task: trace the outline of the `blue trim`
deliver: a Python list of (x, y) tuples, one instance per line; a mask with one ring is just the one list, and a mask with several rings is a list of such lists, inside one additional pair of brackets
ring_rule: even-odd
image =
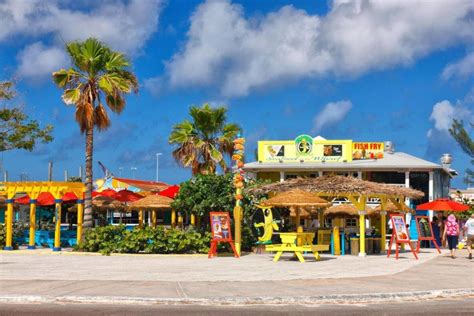
[(57, 203), (62, 203), (62, 199), (55, 199), (54, 202)]
[(61, 251), (61, 247), (53, 247), (53, 252), (56, 252)]
[(5, 202), (7, 203), (11, 203), (9, 204), (14, 203), (14, 199), (6, 199)]
[(27, 249), (32, 250), (36, 249), (36, 246), (32, 245), (34, 246), (29, 245), (28, 244)]
[(30, 199), (30, 204), (36, 204), (37, 203), (37, 199)]
[(5, 251), (9, 251), (13, 250), (13, 247), (9, 246), (5, 246), (4, 249)]
[(80, 199), (77, 199), (76, 202), (76, 204), (80, 204), (84, 203), (84, 200)]

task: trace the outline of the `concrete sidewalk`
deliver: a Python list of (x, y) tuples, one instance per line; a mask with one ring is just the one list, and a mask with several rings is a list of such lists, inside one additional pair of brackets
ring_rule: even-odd
[(4, 253), (0, 254), (0, 302), (61, 302), (151, 304), (163, 303), (170, 304), (186, 303), (205, 304), (259, 304), (263, 303), (282, 304), (294, 303), (315, 304), (326, 302), (360, 302), (405, 299), (422, 299), (439, 297), (474, 296), (474, 261), (466, 259), (466, 251), (461, 251), (457, 260), (430, 252), (420, 254), (421, 260), (416, 261), (410, 253), (404, 253), (398, 261), (381, 256), (362, 258), (349, 256), (336, 258), (328, 256), (321, 262), (308, 261), (302, 264), (296, 261), (284, 260), (275, 264), (268, 255), (251, 255), (238, 259), (223, 257), (210, 260), (202, 257), (170, 256), (121, 256), (103, 257), (99, 256), (45, 255)]

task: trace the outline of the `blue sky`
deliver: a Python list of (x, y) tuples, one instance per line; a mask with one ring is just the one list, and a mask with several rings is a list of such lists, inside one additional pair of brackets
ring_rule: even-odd
[[(28, 173), (30, 179), (42, 180), (46, 179), (48, 161), (54, 161), (54, 179), (61, 180), (66, 169), (73, 176), (84, 162), (84, 140), (74, 120), (74, 109), (63, 104), (60, 98), (61, 92), (51, 83), (50, 72), (69, 65), (63, 48), (66, 41), (94, 36), (129, 56), (141, 84), (140, 94), (128, 98), (127, 109), (119, 116), (112, 114), (112, 128), (95, 136), (95, 173), (102, 176), (96, 161), (101, 161), (116, 174), (131, 178), (131, 167), (137, 167), (136, 178), (154, 180), (157, 152), (161, 152), (160, 180), (174, 184), (190, 177), (190, 171), (177, 167), (170, 154), (172, 149), (166, 142), (172, 126), (186, 118), (189, 106), (207, 103), (228, 106), (228, 121), (241, 124), (248, 139), (248, 156), (252, 158), (257, 139), (292, 139), (301, 134), (321, 135), (327, 138), (350, 139), (362, 141), (393, 141), (397, 149), (438, 163), (441, 153), (448, 152), (454, 155), (453, 167), (462, 173), (469, 165), (468, 157), (459, 150), (448, 134), (449, 122), (454, 118), (474, 122), (474, 5), (472, 1), (373, 2), (369, 1), (288, 1), (278, 0), (246, 1), (202, 1), (186, 0), (164, 1), (8, 1), (0, 0), (0, 59), (1, 79), (16, 78), (19, 97), (14, 103), (22, 105), (30, 117), (55, 126), (55, 142), (38, 146), (33, 152), (11, 151), (3, 154), (3, 163), (12, 180), (18, 180), (21, 173)], [(455, 186), (464, 187), (459, 176), (454, 182)]]

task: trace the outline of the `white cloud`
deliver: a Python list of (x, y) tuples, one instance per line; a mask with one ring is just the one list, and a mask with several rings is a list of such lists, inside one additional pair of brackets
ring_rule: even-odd
[(52, 72), (57, 70), (62, 67), (66, 67), (69, 63), (69, 60), (63, 49), (55, 47), (46, 47), (40, 42), (38, 42), (28, 46), (17, 55), (18, 65), (17, 74), (23, 78), (32, 79), (39, 79), (45, 76), (51, 75)]
[[(14, 40), (20, 36), (27, 38), (40, 38), (44, 36), (50, 36), (54, 39), (51, 46), (47, 47), (40, 43), (36, 43), (25, 48), (17, 57), (20, 62), (17, 72), (32, 80), (50, 73), (44, 73), (57, 69), (63, 65), (63, 57), (59, 52), (64, 50), (64, 43), (75, 40), (83, 40), (89, 37), (95, 37), (109, 45), (114, 49), (133, 55), (140, 53), (151, 36), (157, 29), (161, 4), (161, 0), (148, 0), (144, 1), (136, 0), (125, 1), (121, 0), (74, 2), (73, 6), (71, 2), (33, 0), (27, 1), (6, 0), (0, 3), (1, 26), (0, 31), (0, 43)], [(33, 52), (39, 53), (39, 56), (34, 56)]]
[(198, 7), (190, 19), (191, 24), (184, 47), (170, 59), (167, 65), (169, 79), (172, 86), (219, 86), (222, 94), (228, 96), (246, 95), (252, 89), (271, 83), (332, 74), (343, 76), (357, 76), (372, 70), (384, 69), (398, 65), (406, 65), (431, 52), (459, 42), (472, 42), (474, 36), (471, 31), (473, 27), (474, 2), (424, 1), (334, 1), (327, 16), (311, 15), (292, 6), (287, 6), (263, 16), (246, 18), (242, 7), (227, 0), (217, 1), (209, 0)]
[(314, 121), (313, 133), (317, 133), (321, 131), (325, 127), (332, 125), (344, 119), (345, 117), (352, 107), (352, 103), (348, 100), (340, 100), (342, 101), (332, 102), (326, 104), (322, 111), (314, 118), (313, 123)]
[(465, 78), (471, 75), (474, 75), (474, 52), (470, 52), (472, 53), (467, 54), (464, 58), (454, 63), (447, 65), (444, 69), (442, 73), (442, 78), (446, 80), (451, 79), (449, 78), (456, 77)]
[(433, 106), (433, 109), (429, 119), (434, 123), (434, 127), (427, 131), (427, 136), (428, 144), (426, 154), (430, 159), (436, 159), (443, 153), (452, 151), (456, 146), (454, 140), (449, 133), (449, 129), (451, 126), (454, 119), (461, 120), (465, 122), (474, 122), (474, 113), (470, 104), (467, 99), (464, 101), (459, 101), (455, 104), (453, 104), (447, 100), (440, 101)]
[(448, 131), (452, 124), (453, 119), (465, 120), (469, 121), (474, 118), (474, 113), (465, 106), (458, 102), (457, 106), (452, 104), (448, 100), (444, 100), (437, 103), (433, 106), (432, 112), (430, 116), (430, 121), (434, 121), (434, 127), (439, 131)]

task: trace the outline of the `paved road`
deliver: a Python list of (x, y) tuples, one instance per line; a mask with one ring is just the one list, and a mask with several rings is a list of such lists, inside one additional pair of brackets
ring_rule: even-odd
[(334, 305), (308, 306), (295, 305), (291, 306), (286, 305), (280, 306), (218, 306), (220, 307), (182, 305), (120, 306), (76, 304), (43, 304), (17, 305), (13, 304), (5, 305), (0, 305), (0, 315), (61, 315), (65, 314), (69, 316), (82, 315), (205, 315), (283, 315), (381, 315), (453, 315), (471, 315), (474, 308), (474, 298), (461, 298), (454, 300), (434, 300), (415, 302), (406, 302), (386, 304), (352, 305)]

